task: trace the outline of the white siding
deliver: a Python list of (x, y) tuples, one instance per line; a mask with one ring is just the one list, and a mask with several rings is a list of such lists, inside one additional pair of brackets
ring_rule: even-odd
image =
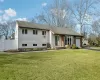
[(0, 42), (0, 51), (15, 50), (18, 50), (18, 24), (16, 22), (15, 27), (15, 39), (13, 40), (5, 40), (5, 38), (1, 39)]
[(17, 41), (18, 40), (0, 40), (0, 51), (15, 50), (17, 50), (18, 49), (17, 44), (18, 46)]
[(4, 40), (0, 40), (0, 51), (4, 51)]
[[(49, 31), (46, 31), (46, 35), (45, 39), (43, 34), (42, 36), (42, 30), (38, 30), (38, 34), (36, 35), (33, 34), (33, 29), (27, 29), (27, 34), (22, 34), (22, 28), (19, 28), (18, 41), (19, 48), (39, 48), (43, 47), (42, 44), (46, 44), (49, 43)], [(22, 46), (22, 44), (27, 44), (27, 46), (25, 47)], [(33, 44), (37, 44), (37, 46), (33, 46)]]

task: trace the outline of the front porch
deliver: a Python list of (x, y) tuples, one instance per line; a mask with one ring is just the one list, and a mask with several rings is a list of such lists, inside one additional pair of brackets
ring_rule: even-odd
[(73, 36), (65, 35), (55, 35), (55, 47), (58, 48), (63, 48), (63, 50), (66, 46), (67, 45), (73, 46), (72, 45), (74, 44), (78, 47), (83, 47), (81, 46), (82, 42), (82, 38), (80, 37)]
[(74, 44), (74, 37), (73, 36), (63, 35), (55, 35), (55, 47), (65, 47), (65, 45), (70, 45)]

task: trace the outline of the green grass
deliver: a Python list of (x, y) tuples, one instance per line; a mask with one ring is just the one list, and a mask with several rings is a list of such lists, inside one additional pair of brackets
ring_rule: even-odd
[(98, 51), (99, 52), (88, 50), (60, 50), (56, 51), (40, 52), (31, 52), (23, 54), (15, 53), (17, 54), (10, 54), (0, 53), (0, 80), (100, 80), (100, 52)]

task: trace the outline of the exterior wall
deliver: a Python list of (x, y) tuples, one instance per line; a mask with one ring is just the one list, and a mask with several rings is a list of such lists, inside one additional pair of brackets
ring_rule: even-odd
[[(60, 47), (61, 47), (61, 36), (59, 35), (55, 35), (52, 31), (48, 32), (50, 33), (50, 40), (51, 48)], [(55, 45), (55, 36), (59, 36), (58, 46)]]
[[(36, 35), (33, 34), (33, 31), (34, 29), (27, 29), (27, 34), (22, 34), (22, 28), (20, 28), (18, 29), (19, 32), (18, 32), (18, 46), (19, 48), (43, 48), (44, 46), (42, 46), (42, 44), (46, 44), (49, 43), (50, 41), (49, 41), (50, 39), (49, 39), (49, 31), (46, 31), (46, 35), (44, 39), (44, 35), (42, 35), (42, 32), (43, 30), (38, 30), (38, 34)], [(27, 44), (27, 46), (25, 47), (22, 46), (22, 44)], [(33, 44), (37, 44), (37, 46), (33, 46)], [(46, 46), (45, 47), (46, 47)]]
[(0, 42), (0, 51), (4, 51), (4, 40), (1, 39)]
[(17, 42), (17, 40), (0, 40), (0, 51), (15, 50), (17, 50), (18, 49), (16, 45), (18, 45)]
[(13, 40), (5, 40), (5, 36), (4, 38), (0, 40), (0, 51), (15, 50), (18, 50), (18, 24), (16, 22), (15, 27), (15, 39)]

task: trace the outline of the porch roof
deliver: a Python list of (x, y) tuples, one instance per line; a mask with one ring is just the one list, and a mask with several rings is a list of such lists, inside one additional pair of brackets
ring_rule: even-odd
[(57, 27), (53, 27), (52, 26), (51, 31), (55, 32), (53, 33), (56, 34), (67, 35), (78, 36), (82, 36), (82, 35), (76, 32), (70, 28)]

